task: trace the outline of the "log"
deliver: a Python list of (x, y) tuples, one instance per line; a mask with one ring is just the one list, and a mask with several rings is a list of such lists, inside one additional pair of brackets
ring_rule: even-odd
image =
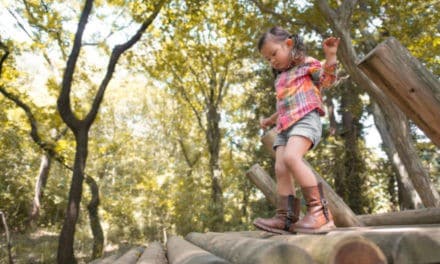
[(167, 264), (168, 262), (166, 258), (165, 252), (163, 247), (161, 243), (160, 243), (156, 241), (150, 244), (149, 244), (147, 248), (146, 248), (141, 256), (138, 261), (137, 264)]
[(277, 201), (276, 184), (274, 180), (266, 173), (262, 167), (257, 164), (255, 164), (246, 172), (246, 176), (250, 179), (253, 184), (255, 184), (258, 189), (262, 191), (269, 203), (276, 207)]
[(91, 264), (110, 264), (114, 263), (115, 260), (120, 257), (120, 254), (114, 254), (104, 257), (102, 257), (98, 259), (96, 259), (91, 262), (88, 263)]
[(229, 264), (229, 262), (187, 241), (179, 237), (175, 236), (171, 236), (167, 242), (167, 254), (168, 260), (170, 264)]
[(232, 234), (218, 233), (209, 232), (204, 234), (192, 232), (186, 236), (186, 239), (192, 243), (201, 247), (211, 252), (216, 255), (228, 260), (232, 263), (249, 264), (265, 264), (269, 263), (274, 264), (305, 263), (314, 263), (311, 257), (303, 250), (297, 246), (279, 241), (272, 241), (264, 239), (258, 239), (240, 236)]
[(356, 217), (361, 221), (367, 226), (372, 226), (395, 225), (409, 225), (432, 224), (440, 224), (440, 208), (423, 208), (425, 209), (408, 210), (396, 212), (385, 213), (373, 215), (360, 215)]
[(394, 38), (390, 37), (375, 48), (361, 60), (358, 63), (358, 68), (362, 71), (403, 111), (432, 141), (436, 145), (440, 148), (440, 83), (433, 74), (428, 71), (418, 60), (411, 55), (409, 51)]
[(336, 235), (338, 236), (326, 235), (297, 235), (293, 236), (289, 235), (275, 236), (271, 236), (271, 240), (286, 242), (297, 246), (305, 250), (313, 259), (317, 263), (340, 264), (347, 264), (356, 263), (361, 264), (378, 263), (387, 263), (386, 257), (380, 248), (373, 242), (361, 236), (349, 234)]
[(135, 247), (131, 249), (124, 254), (113, 262), (113, 264), (135, 264), (143, 252), (145, 248), (146, 247), (140, 246), (139, 247)]
[(337, 236), (352, 234), (360, 235), (373, 242), (383, 251), (389, 263), (440, 263), (440, 237), (439, 226), (434, 227), (412, 226), (408, 226), (404, 227), (396, 227), (392, 228), (388, 227), (384, 228), (361, 228), (349, 231), (333, 231), (328, 235)]

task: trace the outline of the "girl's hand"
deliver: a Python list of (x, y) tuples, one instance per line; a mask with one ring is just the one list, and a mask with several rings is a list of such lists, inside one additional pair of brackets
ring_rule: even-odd
[(273, 119), (272, 121), (271, 117), (267, 117), (269, 118), (264, 118), (260, 119), (260, 127), (265, 130), (266, 129), (274, 124)]
[(325, 54), (326, 60), (329, 65), (336, 63), (336, 55), (340, 39), (338, 38), (333, 37), (329, 37), (323, 41), (323, 49)]

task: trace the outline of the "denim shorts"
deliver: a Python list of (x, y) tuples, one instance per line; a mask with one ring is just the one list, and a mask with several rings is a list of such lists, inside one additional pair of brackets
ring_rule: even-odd
[(301, 136), (305, 137), (311, 141), (312, 143), (311, 149), (315, 148), (318, 144), (321, 138), (322, 132), (322, 126), (319, 114), (316, 109), (306, 115), (288, 128), (282, 132), (278, 133), (273, 144), (273, 149), (275, 150), (277, 146), (283, 146), (287, 145), (288, 139), (292, 136)]

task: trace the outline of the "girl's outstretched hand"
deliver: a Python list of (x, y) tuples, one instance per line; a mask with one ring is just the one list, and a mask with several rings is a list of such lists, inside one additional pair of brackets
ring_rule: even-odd
[(337, 51), (340, 39), (338, 38), (332, 37), (328, 37), (330, 38), (326, 38), (323, 42), (323, 49), (326, 56), (335, 56)]

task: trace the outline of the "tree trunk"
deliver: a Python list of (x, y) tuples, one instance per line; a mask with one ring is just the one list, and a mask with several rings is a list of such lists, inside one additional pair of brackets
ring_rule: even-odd
[(99, 194), (99, 188), (95, 181), (91, 176), (87, 176), (85, 180), (89, 186), (92, 196), (92, 197), (87, 207), (89, 215), (90, 225), (92, 232), (93, 236), (93, 240), (92, 259), (98, 258), (102, 256), (103, 252), (104, 242), (104, 236), (100, 221), (98, 212), (98, 208), (100, 203)]
[(360, 109), (361, 103), (359, 97), (359, 89), (349, 80), (342, 85), (341, 105), (342, 125), (342, 131), (339, 133), (344, 142), (343, 167), (344, 168), (335, 179), (335, 190), (343, 199), (352, 210), (357, 214), (366, 213), (365, 208), (367, 208), (366, 198), (364, 196), (365, 181), (363, 175), (365, 171), (365, 165), (362, 156), (358, 147), (359, 131), (360, 124), (359, 123), (362, 113)]
[(398, 184), (398, 194), (399, 200), (400, 210), (411, 209), (418, 209), (422, 207), (422, 202), (409, 177), (408, 172), (406, 168), (400, 159), (399, 155), (396, 154), (396, 149), (393, 142), (392, 137), (382, 112), (379, 106), (375, 103), (373, 103), (371, 112), (373, 115), (375, 124), (381, 136), (383, 142), (385, 153), (387, 154), (388, 158), (392, 165), (394, 171), (396, 172)]
[(210, 221), (209, 219), (210, 224), (209, 224), (212, 231), (223, 231), (224, 214), (223, 195), (221, 184), (222, 172), (219, 163), (219, 157), (221, 137), (220, 132), (219, 124), (220, 120), (220, 116), (216, 109), (214, 105), (209, 105), (209, 109), (206, 116), (207, 122), (206, 137), (210, 155), (209, 160), (210, 167), (211, 173), (211, 195), (212, 203), (210, 203), (211, 210), (212, 214)]
[(79, 214), (79, 208), (82, 196), (82, 186), (84, 178), (84, 170), (86, 162), (88, 149), (88, 129), (82, 129), (78, 132), (74, 131), (77, 145), (74, 163), (73, 175), (70, 188), (68, 200), (68, 205), (62, 229), (60, 234), (57, 259), (59, 264), (71, 264), (76, 263), (73, 250), (74, 237), (76, 224)]
[(35, 187), (34, 199), (33, 199), (31, 215), (30, 216), (30, 226), (34, 225), (37, 221), (39, 217), (40, 207), (40, 203), (47, 181), (51, 165), (51, 159), (49, 155), (45, 152), (42, 154), (39, 172)]
[(338, 51), (338, 57), (353, 80), (368, 92), (370, 96), (375, 99), (383, 111), (386, 121), (389, 126), (389, 130), (392, 135), (392, 139), (399, 156), (407, 168), (412, 181), (423, 202), (426, 207), (436, 207), (440, 202), (440, 198), (433, 186), (429, 181), (427, 173), (423, 168), (422, 164), (414, 149), (413, 143), (408, 132), (408, 123), (401, 120), (405, 120), (404, 115), (380, 89), (360, 71), (356, 64), (357, 56), (352, 44), (349, 25), (351, 14), (357, 1), (349, 0), (345, 0), (337, 12), (329, 7), (327, 0), (318, 0), (318, 6), (325, 19), (328, 21), (336, 36), (340, 38), (340, 43)]

